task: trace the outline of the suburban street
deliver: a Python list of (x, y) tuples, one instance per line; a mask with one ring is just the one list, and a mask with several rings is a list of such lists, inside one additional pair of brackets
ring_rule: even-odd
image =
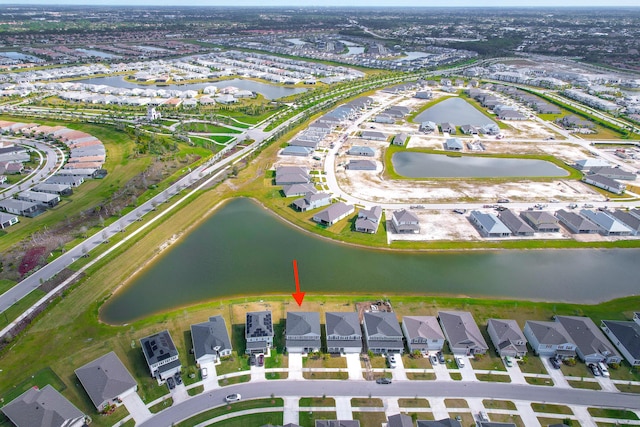
[(307, 381), (277, 380), (267, 382), (264, 387), (253, 382), (244, 384), (230, 386), (204, 393), (174, 405), (153, 416), (140, 425), (151, 427), (169, 426), (198, 413), (223, 404), (225, 396), (232, 393), (240, 393), (244, 399), (279, 397), (327, 396), (336, 397), (388, 397), (393, 396), (398, 397), (485, 398), (542, 402), (553, 402), (557, 404), (570, 404), (590, 406), (600, 406), (636, 410), (640, 409), (640, 400), (636, 394), (612, 393), (600, 391), (499, 383), (420, 381), (394, 382), (393, 384), (381, 386), (374, 382), (362, 381), (319, 380)]

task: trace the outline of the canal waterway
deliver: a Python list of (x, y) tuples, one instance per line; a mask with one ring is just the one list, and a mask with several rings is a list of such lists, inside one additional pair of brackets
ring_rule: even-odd
[(242, 295), (288, 294), (295, 290), (292, 261), (297, 259), (302, 290), (312, 295), (342, 293), (397, 294), (452, 295), (585, 302), (596, 302), (638, 293), (637, 281), (639, 250), (557, 250), (443, 253), (414, 253), (373, 250), (331, 242), (300, 231), (248, 199), (235, 199), (228, 203), (145, 270), (102, 307), (101, 319), (110, 323), (124, 323), (158, 312), (215, 298)]
[(550, 162), (534, 159), (519, 159), (464, 156), (452, 156), (441, 154), (433, 154), (403, 151), (395, 153), (392, 157), (392, 163), (395, 171), (400, 175), (412, 178), (467, 178), (471, 177), (478, 178), (503, 177), (557, 177), (570, 175), (567, 171)]
[(489, 124), (495, 124), (495, 122), (479, 111), (463, 99), (457, 97), (453, 97), (438, 103), (427, 109), (415, 117), (414, 122), (419, 123), (426, 121), (432, 121), (436, 123), (450, 122), (458, 126), (464, 125), (481, 126)]
[(199, 91), (210, 86), (215, 86), (220, 90), (227, 87), (232, 86), (242, 90), (247, 90), (259, 93), (268, 99), (276, 99), (307, 91), (307, 89), (302, 88), (278, 86), (245, 79), (234, 79), (208, 82), (204, 83), (164, 84), (160, 85), (154, 84), (139, 84), (125, 80), (123, 76), (110, 76), (108, 77), (103, 77), (84, 79), (74, 81), (74, 82), (128, 89), (155, 89), (176, 90), (185, 91), (190, 90)]

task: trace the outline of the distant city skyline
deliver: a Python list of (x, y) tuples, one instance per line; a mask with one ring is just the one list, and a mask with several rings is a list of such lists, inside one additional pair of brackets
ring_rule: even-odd
[(49, 6), (74, 5), (99, 6), (121, 6), (125, 5), (136, 6), (205, 6), (286, 7), (529, 7), (555, 8), (578, 7), (640, 7), (637, 0), (615, 0), (610, 2), (601, 0), (565, 0), (561, 2), (554, 0), (521, 1), (515, 0), (486, 0), (482, 1), (462, 0), (434, 0), (417, 4), (416, 0), (352, 0), (347, 4), (342, 0), (310, 0), (299, 2), (288, 0), (272, 0), (268, 2), (253, 0), (187, 0), (183, 1), (171, 0), (69, 0), (0, 0), (0, 7), (10, 5), (26, 6), (30, 5)]

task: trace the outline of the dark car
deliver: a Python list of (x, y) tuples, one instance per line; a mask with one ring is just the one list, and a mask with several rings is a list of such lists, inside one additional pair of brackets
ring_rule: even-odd
[(170, 390), (175, 388), (175, 383), (173, 377), (169, 377), (166, 382)]
[(392, 382), (392, 380), (388, 378), (378, 378), (376, 381), (377, 384), (391, 384)]
[(257, 363), (259, 367), (262, 367), (264, 364), (264, 356), (263, 354), (259, 354), (257, 359)]
[(597, 365), (596, 365), (592, 363), (588, 364), (588, 367), (594, 376), (600, 376), (601, 374), (600, 370)]
[(176, 385), (181, 385), (182, 383), (182, 379), (180, 374), (178, 373), (173, 377), (175, 377), (175, 381)]
[(441, 364), (443, 364), (445, 363), (445, 359), (443, 354), (442, 352), (438, 352), (437, 355), (438, 359)]
[(552, 366), (556, 369), (560, 369), (560, 363), (557, 358), (553, 357), (552, 356), (549, 360)]
[(250, 355), (249, 362), (250, 366), (252, 366), (256, 365), (256, 356), (254, 355)]

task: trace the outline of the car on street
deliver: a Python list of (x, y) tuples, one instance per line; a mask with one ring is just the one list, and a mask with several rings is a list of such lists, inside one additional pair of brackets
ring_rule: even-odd
[(395, 354), (389, 354), (387, 357), (387, 362), (389, 366), (389, 368), (394, 368), (397, 366), (397, 362)]
[(442, 352), (438, 352), (437, 355), (438, 359), (441, 364), (443, 364), (445, 363), (445, 359), (443, 354)]
[(589, 369), (592, 373), (595, 376), (599, 376), (601, 375), (600, 370), (597, 365), (591, 363), (587, 365)]
[(388, 378), (378, 378), (377, 380), (376, 378), (376, 383), (379, 384), (391, 384), (392, 382), (392, 380)]
[(465, 365), (464, 359), (460, 356), (456, 356), (455, 358), (457, 366), (460, 368), (463, 368)]
[(175, 382), (173, 378), (174, 377), (170, 377), (166, 380), (167, 386), (168, 384), (169, 389), (174, 389), (175, 387)]
[(240, 401), (241, 400), (241, 396), (239, 393), (236, 393), (228, 395), (225, 397), (225, 401), (229, 403), (234, 402)]
[(432, 365), (437, 365), (438, 363), (438, 359), (436, 355), (431, 355), (430, 354), (429, 359)]
[(556, 369), (560, 369), (560, 363), (556, 357), (550, 357), (549, 360), (550, 364)]

